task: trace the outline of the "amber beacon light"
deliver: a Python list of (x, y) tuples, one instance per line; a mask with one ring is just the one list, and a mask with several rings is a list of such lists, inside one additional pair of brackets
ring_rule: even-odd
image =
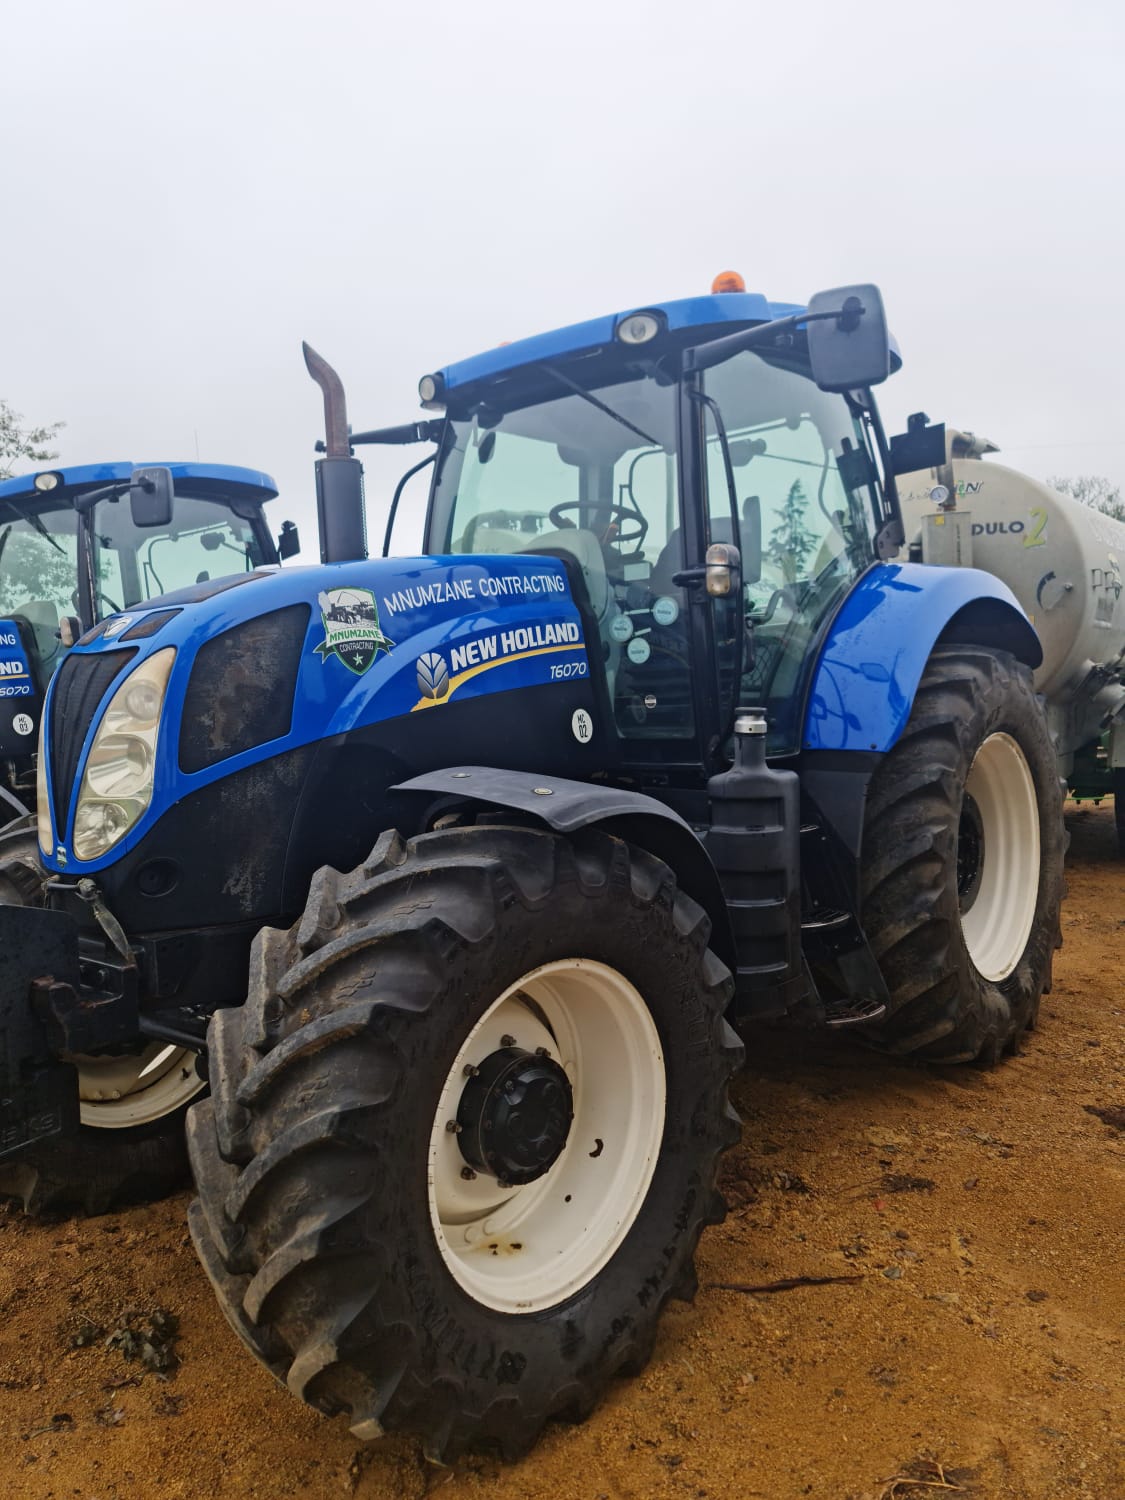
[(741, 293), (746, 291), (744, 279), (738, 272), (728, 270), (719, 273), (714, 279), (711, 286), (712, 293), (721, 293), (734, 292)]

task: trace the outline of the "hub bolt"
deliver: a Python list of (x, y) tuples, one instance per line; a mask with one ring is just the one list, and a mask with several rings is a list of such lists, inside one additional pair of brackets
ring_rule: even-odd
[(471, 1168), (466, 1166), (461, 1169), (460, 1175), (462, 1179), (467, 1181), (474, 1180), (478, 1174)]
[(511, 1047), (515, 1045), (516, 1041), (515, 1037), (510, 1034), (504, 1034), (501, 1038), (501, 1047)]
[(466, 1064), (463, 1069), (463, 1076), (469, 1078), (478, 1076), (479, 1070), (478, 1068), (471, 1064)]
[(445, 1130), (449, 1133), (457, 1134), (461, 1132), (462, 1128), (461, 1124), (453, 1118), (446, 1122)]
[(550, 1056), (550, 1052), (546, 1047), (540, 1046), (535, 1049), (535, 1056), (542, 1058), (547, 1058)]

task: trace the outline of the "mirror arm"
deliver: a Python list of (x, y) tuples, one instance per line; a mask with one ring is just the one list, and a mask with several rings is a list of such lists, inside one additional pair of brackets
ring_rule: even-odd
[(389, 550), (399, 502), (404, 489), (410, 479), (428, 465), (435, 461), (440, 450), (435, 449), (418, 463), (406, 471), (399, 481), (394, 492), (388, 514), (383, 543), (382, 557), (390, 556)]
[[(445, 419), (434, 419), (356, 433), (349, 433), (348, 440), (352, 448), (359, 445), (405, 445), (430, 441), (437, 442), (440, 438)], [(314, 452), (323, 453), (327, 450), (324, 440), (318, 440), (314, 446)]]
[(78, 514), (83, 515), (91, 511), (101, 502), (108, 499), (118, 499), (130, 491), (131, 481), (124, 481), (75, 496), (72, 500), (72, 506)]
[(690, 372), (700, 372), (721, 363), (742, 351), (773, 343), (779, 335), (795, 331), (811, 322), (837, 319), (853, 327), (865, 310), (861, 305), (855, 308), (836, 309), (821, 313), (803, 312), (772, 321), (692, 347), (685, 352), (684, 361), (685, 369)]

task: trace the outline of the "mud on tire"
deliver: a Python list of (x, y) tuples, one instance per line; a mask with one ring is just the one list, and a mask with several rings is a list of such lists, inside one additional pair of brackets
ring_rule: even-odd
[[(729, 973), (708, 948), (709, 922), (660, 860), (596, 831), (567, 840), (532, 829), (489, 826), (444, 831), (404, 842), (385, 834), (364, 867), (345, 877), (325, 868), (314, 878), (306, 914), (289, 933), (266, 928), (253, 946), (248, 1004), (215, 1014), (210, 1037), (212, 1096), (189, 1115), (189, 1150), (200, 1196), (190, 1210), (192, 1235), (233, 1328), (292, 1392), (326, 1413), (345, 1412), (357, 1437), (401, 1429), (419, 1436), (429, 1457), (444, 1461), (482, 1442), (512, 1457), (529, 1448), (549, 1418), (581, 1418), (592, 1409), (615, 1373), (639, 1369), (650, 1355), (660, 1312), (668, 1297), (694, 1294), (693, 1255), (702, 1229), (725, 1211), (714, 1185), (719, 1155), (738, 1135), (726, 1088), (742, 1049), (722, 1017), (732, 987)], [(465, 1048), (500, 1004), (526, 1004), (520, 1035), (550, 1016), (537, 1005), (536, 973), (577, 959), (615, 974), (641, 995), (658, 1037), (666, 1104), (642, 1190), (606, 1260), (573, 1287), (542, 1279), (534, 1312), (503, 1311), (503, 1289), (467, 1259), (452, 1271), (430, 1184), (450, 1087), (460, 1089)], [(556, 1171), (607, 1171), (619, 1144), (585, 1138), (577, 1080), (572, 1135), (546, 1175), (520, 1192), (548, 1194)], [(507, 1254), (516, 1277), (537, 1225), (532, 1209), (531, 1234), (481, 1245), (481, 1255)]]
[(888, 1014), (868, 1038), (886, 1050), (942, 1063), (999, 1061), (1035, 1023), (1041, 995), (1050, 989), (1054, 951), (1059, 947), (1065, 835), (1062, 817), (1062, 792), (1053, 745), (1027, 669), (1004, 652), (965, 646), (936, 649), (926, 667), (907, 726), (872, 778), (865, 819), (862, 868), (862, 922), (891, 994)]

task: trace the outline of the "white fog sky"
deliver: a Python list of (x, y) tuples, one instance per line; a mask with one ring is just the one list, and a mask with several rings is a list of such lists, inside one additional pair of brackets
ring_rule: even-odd
[[(199, 458), (261, 467), (276, 476), (284, 496), (270, 511), (302, 523), (304, 561), (316, 561), (312, 442), (321, 434), (321, 401), (299, 355), (306, 337), (343, 375), (356, 429), (416, 418), (420, 374), (508, 339), (647, 302), (705, 292), (717, 270), (740, 269), (750, 289), (784, 301), (852, 280), (878, 282), (907, 363), (880, 396), (892, 431), (915, 409), (993, 438), (1011, 464), (1033, 474), (1095, 472), (1125, 484), (1125, 110), (1122, 80), (1125, 9), (1117, 0), (964, 4), (593, 0), (404, 4), (382, 0), (6, 0), (0, 11), (0, 135), (4, 165), (0, 259), (0, 395), (36, 423), (64, 418), (61, 461)], [(426, 449), (365, 456), (373, 545), (397, 474)], [(422, 492), (395, 546), (416, 545)]]

